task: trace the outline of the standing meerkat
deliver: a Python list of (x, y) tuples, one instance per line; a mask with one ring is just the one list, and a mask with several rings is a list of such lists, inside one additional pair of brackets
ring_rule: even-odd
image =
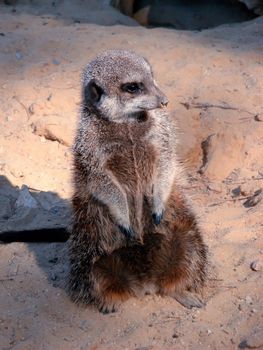
[(151, 67), (146, 59), (131, 51), (111, 50), (101, 54), (86, 67), (83, 77), (82, 105), (79, 123), (74, 146), (74, 175), (73, 216), (69, 246), (70, 269), (68, 281), (68, 289), (73, 301), (94, 304), (104, 313), (115, 311), (120, 303), (132, 296), (141, 296), (147, 293), (157, 293), (171, 296), (187, 307), (203, 305), (198, 295), (204, 283), (206, 274), (207, 254), (196, 219), (187, 201), (182, 187), (184, 180), (181, 166), (176, 157), (176, 129), (173, 119), (165, 110), (168, 100), (156, 85)]

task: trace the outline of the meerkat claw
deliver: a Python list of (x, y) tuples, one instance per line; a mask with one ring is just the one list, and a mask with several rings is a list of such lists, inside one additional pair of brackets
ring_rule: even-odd
[(122, 232), (127, 239), (133, 239), (135, 238), (135, 234), (132, 228), (130, 227), (127, 228), (121, 225), (118, 225), (119, 230)]
[(152, 215), (153, 220), (155, 224), (155, 225), (159, 225), (160, 224), (162, 220), (164, 215), (164, 211), (163, 210), (160, 214), (154, 213)]
[(198, 308), (202, 308), (206, 305), (205, 304), (198, 294), (189, 292), (188, 291), (184, 291), (182, 292), (174, 292), (173, 298), (177, 300), (180, 304), (189, 309), (193, 308), (194, 307)]
[(119, 304), (117, 302), (117, 304), (113, 302), (108, 302), (110, 303), (103, 303), (100, 305), (98, 307), (99, 312), (103, 314), (104, 315), (106, 315), (111, 313), (115, 313), (119, 310), (118, 309)]

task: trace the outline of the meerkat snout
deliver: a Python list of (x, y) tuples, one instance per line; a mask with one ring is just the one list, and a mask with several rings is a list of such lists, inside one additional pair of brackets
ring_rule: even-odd
[(169, 102), (169, 101), (166, 95), (160, 90), (155, 81), (154, 80), (154, 84), (151, 86), (152, 92), (152, 94), (157, 96), (158, 101), (158, 105), (159, 104), (157, 108), (162, 108), (167, 106)]
[(165, 96), (162, 97), (160, 102), (162, 107), (167, 107), (167, 106), (169, 102), (168, 98)]
[(169, 102), (168, 98), (163, 94), (159, 97), (160, 108), (167, 107), (167, 106)]

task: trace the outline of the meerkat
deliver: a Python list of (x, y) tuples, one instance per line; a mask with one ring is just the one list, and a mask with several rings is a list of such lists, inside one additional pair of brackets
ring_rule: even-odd
[(202, 290), (206, 275), (207, 251), (195, 216), (183, 190), (184, 176), (176, 154), (177, 130), (173, 118), (166, 110), (168, 99), (155, 82), (151, 66), (146, 59), (131, 51), (108, 50), (89, 63), (83, 73), (82, 106), (73, 150), (74, 156), (74, 192), (72, 200), (73, 215), (69, 243), (69, 267), (68, 290), (73, 301), (96, 305), (102, 313), (114, 312), (122, 302), (133, 296), (138, 297), (148, 293), (155, 293), (172, 296), (183, 305), (187, 307), (201, 307), (203, 303), (198, 294)]

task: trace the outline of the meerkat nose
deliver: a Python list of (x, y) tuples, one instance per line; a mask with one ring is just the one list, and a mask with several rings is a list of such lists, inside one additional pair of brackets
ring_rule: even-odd
[(161, 99), (161, 101), (160, 102), (162, 107), (166, 107), (168, 105), (169, 101), (167, 97), (166, 96), (162, 96)]

